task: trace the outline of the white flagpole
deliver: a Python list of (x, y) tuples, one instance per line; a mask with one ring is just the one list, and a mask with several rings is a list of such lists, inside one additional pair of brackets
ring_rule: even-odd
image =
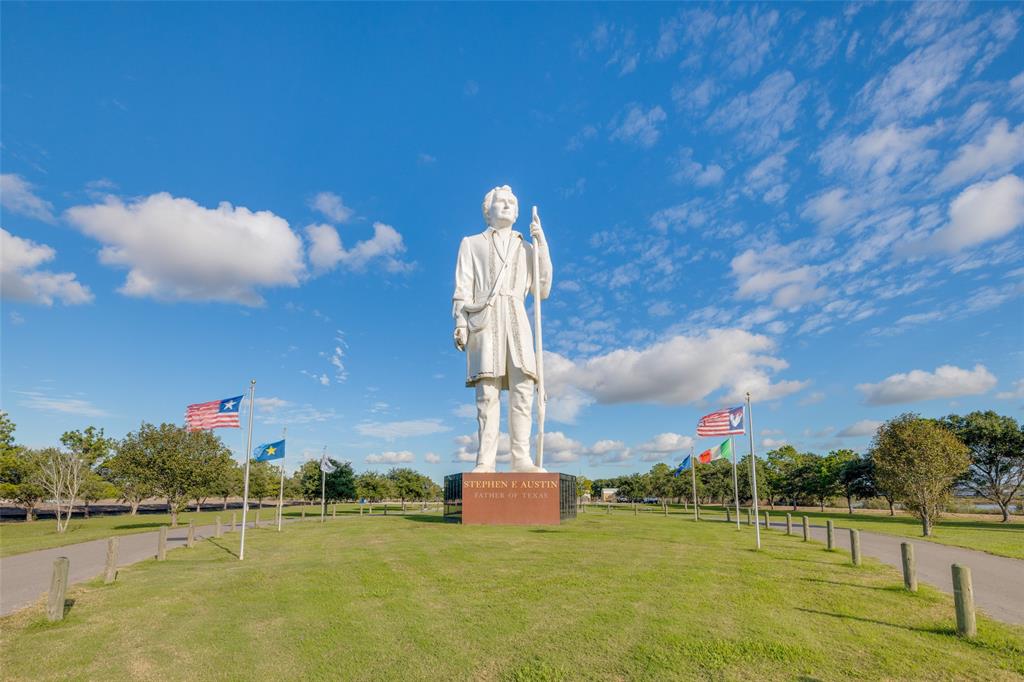
[[(280, 466), (281, 466), (281, 471), (280, 486), (277, 530), (280, 532), (282, 528), (283, 512), (283, 496), (285, 472), (284, 463), (284, 458), (282, 458)], [(285, 441), (285, 446), (286, 448), (287, 427), (283, 427), (283, 441)]]
[(699, 521), (698, 504), (695, 477), (696, 460), (694, 456), (694, 449), (691, 445), (690, 457), (692, 489), (692, 495), (694, 510), (694, 520)]
[(740, 530), (740, 508), (738, 498), (738, 484), (737, 465), (736, 454), (734, 446), (734, 437), (732, 435), (729, 440), (733, 463), (734, 493), (736, 517), (736, 525), (738, 530)]
[(321, 523), (325, 522), (325, 485), (326, 473), (323, 468), (323, 465), (325, 461), (327, 445), (324, 445), (323, 454), (321, 461), (322, 487), (321, 504)]
[(751, 397), (749, 392), (746, 393), (747, 423), (746, 425), (749, 430), (749, 435), (751, 462), (751, 478), (756, 546), (757, 550), (761, 548), (760, 527), (758, 505), (758, 498), (756, 482), (756, 462), (754, 450), (754, 443), (753, 428), (751, 408)]
[[(544, 383), (543, 362), (543, 352), (541, 310), (539, 241), (535, 238), (533, 242), (533, 281), (535, 348), (535, 358), (537, 377), (537, 414), (538, 430), (536, 440), (536, 467), (543, 468), (543, 461), (544, 434), (546, 411), (546, 396)], [(533, 205), (532, 214), (533, 221), (538, 221), (537, 207)]]
[(249, 415), (244, 478), (243, 499), (243, 513), (240, 542), (239, 561), (244, 560), (245, 540), (247, 519), (250, 465), (253, 421), (254, 411), (254, 393), (256, 380), (252, 379), (250, 383), (249, 400)]

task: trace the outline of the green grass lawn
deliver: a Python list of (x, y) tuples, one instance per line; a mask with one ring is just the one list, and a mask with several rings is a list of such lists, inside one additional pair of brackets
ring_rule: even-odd
[[(57, 533), (55, 520), (46, 519), (29, 522), (7, 522), (0, 525), (0, 557), (115, 536), (156, 530), (161, 526), (170, 524), (170, 514), (151, 514), (95, 516), (88, 519), (73, 518), (63, 534)], [(241, 508), (221, 511), (186, 512), (179, 514), (178, 524), (186, 527), (190, 520), (199, 525), (213, 524), (219, 515), (225, 525), (229, 524), (233, 512), (240, 524), (242, 513)], [(276, 507), (264, 506), (260, 513), (261, 523), (276, 518)], [(301, 516), (302, 505), (285, 506), (285, 518), (297, 518)], [(338, 504), (338, 514), (359, 514), (359, 505)], [(307, 515), (318, 515), (321, 507), (316, 505), (305, 506)], [(393, 503), (389, 505), (389, 513), (394, 513), (401, 507)], [(374, 505), (374, 514), (383, 512), (382, 505)], [(254, 519), (256, 509), (251, 507), (249, 521)], [(419, 509), (419, 505), (409, 505), (409, 510)]]
[[(996, 555), (1024, 559), (1024, 520), (1015, 519), (1008, 523), (986, 520), (976, 520), (965, 514), (945, 516), (933, 529), (932, 536), (924, 539), (920, 522), (908, 515), (898, 513), (890, 518), (887, 511), (867, 511), (859, 510), (852, 514), (830, 511), (823, 512), (801, 509), (794, 513), (790, 508), (777, 507), (775, 511), (767, 508), (772, 522), (784, 522), (786, 512), (792, 513), (795, 525), (799, 525), (801, 516), (807, 515), (813, 525), (823, 525), (826, 519), (833, 519), (837, 528), (856, 528), (861, 530), (912, 538), (984, 551)], [(724, 518), (724, 508), (713, 507), (706, 510), (716, 518)]]
[(313, 679), (408, 680), (701, 679), (744, 680), (843, 679), (998, 680), (1024, 677), (1024, 629), (979, 618), (979, 639), (968, 642), (955, 637), (952, 598), (925, 586), (915, 595), (904, 592), (898, 572), (867, 558), (862, 568), (851, 567), (847, 557), (775, 532), (765, 535), (765, 550), (753, 552), (750, 528), (737, 531), (719, 523), (696, 524), (679, 515), (619, 513), (610, 515), (589, 513), (560, 527), (466, 527), (438, 522), (438, 516), (377, 516), (289, 526), (284, 533), (253, 532), (244, 563), (234, 559), (232, 542), (211, 540), (170, 552), (166, 562), (147, 561), (123, 570), (114, 585), (88, 584), (70, 590), (72, 604), (65, 622), (46, 624), (41, 605), (0, 620), (0, 667), (6, 680), (81, 679)]

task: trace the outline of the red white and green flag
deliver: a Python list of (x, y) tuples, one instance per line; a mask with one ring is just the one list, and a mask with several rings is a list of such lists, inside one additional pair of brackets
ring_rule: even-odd
[(732, 459), (731, 441), (727, 439), (720, 444), (703, 452), (698, 455), (698, 462), (703, 464), (723, 458)]

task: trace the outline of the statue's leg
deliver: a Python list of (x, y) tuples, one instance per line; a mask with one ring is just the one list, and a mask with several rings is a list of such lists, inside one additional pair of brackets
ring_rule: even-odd
[(512, 470), (518, 472), (541, 471), (535, 465), (530, 454), (530, 439), (532, 424), (532, 411), (535, 389), (534, 381), (510, 361), (508, 362), (509, 380), (509, 428), (512, 464)]
[(479, 447), (476, 465), (473, 472), (495, 472), (500, 420), (500, 379), (482, 379), (475, 385), (478, 425)]

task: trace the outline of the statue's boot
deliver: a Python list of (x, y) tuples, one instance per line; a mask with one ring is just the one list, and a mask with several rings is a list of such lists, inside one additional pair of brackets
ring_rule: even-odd
[(495, 467), (484, 464), (479, 464), (469, 473), (495, 473)]
[(545, 469), (537, 466), (530, 458), (525, 458), (520, 460), (514, 460), (512, 464), (512, 469), (513, 473), (546, 473)]

